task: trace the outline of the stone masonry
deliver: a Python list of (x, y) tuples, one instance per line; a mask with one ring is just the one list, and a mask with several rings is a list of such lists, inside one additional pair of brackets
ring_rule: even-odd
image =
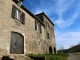
[[(41, 54), (50, 53), (54, 53), (52, 54), (56, 53), (56, 47), (55, 38), (54, 29), (54, 25), (51, 21), (45, 14), (46, 13), (42, 13), (35, 15), (32, 13), (26, 8), (21, 7), (19, 4), (12, 0), (0, 0), (0, 57), (3, 56), (11, 56), (22, 55), (22, 56), (26, 54)], [(20, 34), (24, 37), (24, 53), (22, 54), (14, 54), (16, 53), (12, 54), (10, 53), (11, 39), (11, 32), (16, 32)], [(12, 5), (16, 6), (17, 8), (25, 14), (25, 23), (24, 25), (17, 20), (12, 18), (11, 16), (12, 10)], [(41, 25), (41, 34), (39, 31), (35, 30), (35, 21), (39, 24)], [(48, 23), (48, 28), (47, 26)]]

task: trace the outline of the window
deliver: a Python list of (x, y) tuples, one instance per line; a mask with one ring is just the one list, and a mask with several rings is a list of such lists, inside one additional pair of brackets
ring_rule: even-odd
[(37, 32), (39, 29), (39, 25), (40, 24), (36, 23), (37, 27)]
[(38, 23), (35, 21), (35, 30), (38, 31), (39, 27)]
[(16, 9), (15, 16), (16, 19), (20, 21), (21, 12), (20, 11)]
[(40, 33), (42, 33), (42, 29), (40, 24)]
[(21, 22), (23, 24), (25, 24), (25, 14), (18, 9), (13, 5), (12, 6), (12, 12), (11, 16), (12, 18), (17, 20)]
[(49, 24), (46, 20), (46, 27), (49, 28)]
[(47, 39), (50, 39), (50, 35), (47, 31)]
[(36, 21), (35, 22), (35, 30), (40, 32), (41, 34), (42, 32), (42, 28), (40, 24)]

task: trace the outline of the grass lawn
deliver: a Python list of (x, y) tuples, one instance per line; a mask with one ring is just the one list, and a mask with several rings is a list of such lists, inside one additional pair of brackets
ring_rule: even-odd
[(67, 60), (68, 54), (42, 54), (44, 55), (36, 54), (30, 54), (27, 56), (31, 56), (38, 57), (45, 56), (47, 60)]

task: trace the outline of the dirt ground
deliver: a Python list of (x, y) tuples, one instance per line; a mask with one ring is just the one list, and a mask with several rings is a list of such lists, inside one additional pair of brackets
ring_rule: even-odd
[(80, 52), (76, 53), (69, 53), (69, 55), (68, 60), (80, 60)]

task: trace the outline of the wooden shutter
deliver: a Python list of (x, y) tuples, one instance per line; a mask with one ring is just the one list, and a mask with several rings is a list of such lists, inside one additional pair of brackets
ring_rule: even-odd
[(46, 28), (47, 26), (47, 20), (46, 22)]
[(20, 14), (20, 22), (22, 22), (22, 11)]
[(40, 24), (40, 33), (42, 33), (42, 28)]
[(22, 24), (25, 25), (25, 15), (22, 11)]
[(50, 35), (47, 31), (47, 38), (50, 39)]
[(12, 6), (12, 12), (11, 16), (14, 20), (15, 18), (16, 7), (13, 5)]
[(37, 30), (37, 24), (35, 19), (35, 30)]

